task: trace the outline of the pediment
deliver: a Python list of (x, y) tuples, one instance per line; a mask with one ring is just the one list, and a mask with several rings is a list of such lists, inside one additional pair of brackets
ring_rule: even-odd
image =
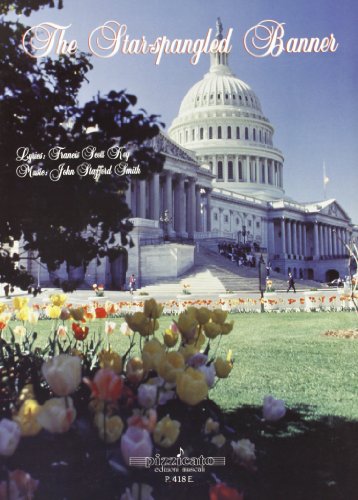
[(320, 213), (332, 217), (336, 218), (340, 220), (345, 220), (345, 221), (350, 219), (343, 209), (336, 201), (331, 201), (333, 202), (326, 206), (321, 208)]

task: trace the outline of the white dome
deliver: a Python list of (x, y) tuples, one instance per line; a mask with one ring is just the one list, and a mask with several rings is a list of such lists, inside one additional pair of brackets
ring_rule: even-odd
[(251, 111), (255, 110), (262, 114), (260, 102), (257, 96), (247, 84), (235, 76), (231, 71), (228, 66), (218, 65), (211, 68), (210, 72), (205, 75), (203, 79), (196, 83), (186, 94), (181, 104), (179, 112), (179, 116), (192, 111), (198, 108), (217, 106), (233, 106), (245, 110)]

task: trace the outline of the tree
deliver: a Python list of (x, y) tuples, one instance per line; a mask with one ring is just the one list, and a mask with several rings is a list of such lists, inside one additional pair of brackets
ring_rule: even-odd
[[(163, 157), (151, 148), (148, 141), (159, 133), (158, 115), (149, 115), (143, 110), (133, 111), (138, 98), (123, 91), (112, 91), (106, 96), (99, 95), (81, 107), (78, 102), (78, 93), (92, 66), (87, 55), (82, 53), (51, 59), (37, 60), (26, 55), (20, 44), (22, 36), (27, 28), (21, 24), (3, 20), (0, 30), (0, 120), (3, 125), (0, 137), (1, 178), (0, 187), (0, 281), (26, 289), (32, 280), (21, 265), (21, 257), (15, 249), (14, 242), (25, 241), (24, 248), (51, 270), (56, 270), (64, 261), (69, 266), (86, 266), (94, 258), (109, 256), (111, 260), (116, 258), (126, 244), (131, 226), (127, 219), (130, 213), (125, 201), (125, 192), (128, 186), (128, 175), (117, 175), (113, 172), (118, 161), (107, 156), (108, 149), (116, 145), (131, 154), (126, 162), (129, 168), (140, 164), (142, 180), (154, 172), (159, 172), (163, 165)], [(12, 2), (0, 2), (0, 12), (4, 17), (10, 10), (27, 15), (39, 8), (54, 5), (51, 0), (16, 0)], [(77, 176), (77, 170), (81, 162), (92, 168), (112, 168), (112, 175), (102, 175), (97, 181), (90, 175)], [(106, 152), (103, 158), (84, 160), (75, 153), (94, 146), (97, 152)], [(63, 175), (57, 182), (50, 179), (50, 172), (58, 170), (61, 166), (65, 169), (74, 170), (76, 175)], [(60, 146), (66, 158), (50, 159), (49, 150)], [(25, 152), (39, 154), (35, 159), (30, 160)], [(121, 244), (116, 243), (115, 238), (120, 233)], [(16, 161), (22, 155), (22, 161)]]

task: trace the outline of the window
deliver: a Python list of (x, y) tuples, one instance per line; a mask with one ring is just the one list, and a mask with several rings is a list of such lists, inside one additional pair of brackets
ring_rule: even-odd
[(213, 139), (213, 131), (212, 127), (209, 127), (209, 139)]
[(220, 96), (220, 92), (217, 96), (218, 99), (220, 99), (221, 95)]
[(214, 220), (217, 221), (218, 219), (218, 214), (216, 213), (214, 213)]
[(185, 134), (185, 141), (188, 142), (188, 131), (186, 131)]
[(231, 133), (231, 126), (228, 126), (227, 129), (227, 138), (230, 139), (232, 138)]
[(248, 127), (245, 127), (245, 140), (248, 140), (249, 138), (249, 131)]
[(236, 139), (240, 139), (240, 127), (236, 127)]
[(196, 140), (195, 139), (195, 131), (196, 130), (192, 129), (192, 141)]
[(264, 137), (264, 141), (266, 145), (267, 143), (267, 133), (265, 132)]
[(236, 218), (235, 222), (238, 227), (239, 225), (239, 218)]
[(252, 226), (252, 222), (250, 219), (248, 222), (248, 226), (251, 227)]
[(224, 218), (224, 222), (227, 223), (229, 222), (229, 218), (228, 215), (225, 215)]
[(200, 128), (200, 140), (203, 140), (204, 136), (204, 129), (202, 128)]
[(238, 163), (238, 175), (239, 181), (243, 181), (244, 180), (243, 177), (243, 172), (242, 163), (240, 160)]
[(236, 95), (234, 93), (233, 96), (232, 96), (234, 100), (236, 99)]
[(217, 178), (221, 180), (223, 180), (223, 165), (222, 161), (218, 161), (218, 167)]
[(253, 140), (256, 141), (256, 130), (254, 127), (253, 132)]
[(228, 180), (234, 180), (233, 171), (233, 163), (232, 161), (228, 161)]
[(260, 227), (260, 223), (258, 220), (256, 223), (256, 228), (259, 229)]
[(221, 139), (222, 137), (222, 130), (221, 126), (218, 126), (218, 139)]
[(265, 168), (264, 164), (261, 164), (261, 183), (265, 183)]
[(228, 94), (225, 94), (225, 99), (227, 100), (229, 98)]
[(262, 132), (260, 129), (259, 134), (259, 141), (262, 142)]

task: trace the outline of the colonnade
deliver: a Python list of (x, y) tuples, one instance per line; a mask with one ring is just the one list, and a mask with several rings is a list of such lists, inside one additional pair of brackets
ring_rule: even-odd
[(283, 187), (283, 164), (278, 161), (257, 156), (251, 156), (233, 155), (223, 157), (217, 156), (210, 159), (209, 163), (211, 166), (213, 174), (216, 175), (217, 180), (227, 182), (241, 182), (265, 184), (281, 188)]
[[(286, 256), (286, 254), (300, 258), (311, 257), (315, 259), (324, 258), (332, 258), (345, 255), (346, 251), (345, 244), (349, 243), (349, 232), (344, 228), (319, 222), (303, 222), (282, 217), (280, 222), (281, 228), (281, 253)], [(310, 245), (308, 245), (308, 239), (310, 239)]]
[[(131, 184), (126, 192), (126, 201), (131, 210), (133, 217), (156, 220), (164, 219), (164, 212), (167, 211), (167, 220), (161, 222), (168, 235), (193, 238), (195, 232), (200, 232), (204, 230), (202, 209), (204, 194), (202, 188), (195, 177), (167, 170), (160, 174), (154, 173), (150, 180), (136, 180), (132, 178)], [(206, 217), (205, 230), (210, 232), (211, 228), (210, 214), (211, 210), (211, 189), (205, 188), (205, 213)]]

